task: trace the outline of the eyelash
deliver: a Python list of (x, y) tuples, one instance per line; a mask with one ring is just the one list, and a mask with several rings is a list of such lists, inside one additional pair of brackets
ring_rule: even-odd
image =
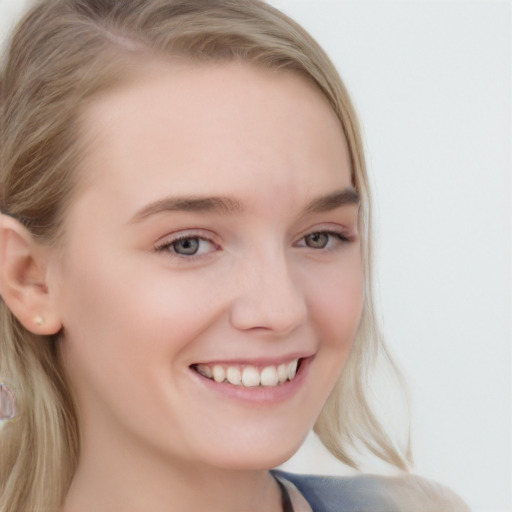
[(339, 231), (329, 230), (321, 230), (310, 232), (303, 236), (300, 240), (305, 241), (308, 237), (312, 237), (314, 235), (327, 235), (328, 239), (325, 246), (316, 248), (305, 245), (305, 247), (315, 250), (322, 250), (326, 251), (335, 250), (335, 247), (329, 247), (329, 245), (332, 245), (332, 238), (336, 238), (338, 242), (342, 244), (351, 242), (353, 240), (345, 234), (347, 233)]
[(214, 241), (209, 238), (199, 234), (182, 234), (184, 235), (179, 235), (156, 246), (155, 250), (159, 253), (168, 252), (172, 255), (181, 258), (192, 261), (196, 259), (200, 258), (204, 256), (204, 254), (199, 254), (195, 253), (188, 255), (181, 254), (177, 252), (173, 248), (178, 242), (185, 241), (198, 240), (200, 245), (202, 242), (206, 242), (213, 246), (217, 251), (219, 247)]
[[(315, 251), (331, 251), (336, 249), (336, 247), (329, 247), (332, 243), (332, 238), (337, 239), (333, 242), (338, 242), (342, 244), (350, 243), (354, 240), (341, 231), (329, 230), (323, 230), (313, 231), (304, 235), (300, 238), (300, 242), (304, 242), (304, 245), (297, 245), (300, 247), (309, 248)], [(205, 256), (205, 254), (200, 254), (194, 253), (187, 255), (178, 253), (175, 249), (175, 244), (183, 241), (187, 241), (197, 240), (201, 246), (201, 242), (205, 242), (213, 246), (215, 251), (220, 249), (220, 246), (215, 243), (212, 239), (199, 234), (184, 234), (175, 237), (160, 244), (155, 247), (157, 253), (169, 252), (174, 256), (191, 261)], [(305, 241), (308, 237), (312, 237), (314, 235), (328, 235), (327, 243), (322, 247), (315, 248), (307, 245)], [(206, 254), (210, 253), (209, 250)]]

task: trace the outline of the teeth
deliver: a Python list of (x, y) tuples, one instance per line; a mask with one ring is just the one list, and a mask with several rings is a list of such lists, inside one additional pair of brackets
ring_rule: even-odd
[(203, 376), (219, 383), (226, 382), (236, 386), (251, 387), (263, 386), (270, 387), (277, 386), (295, 378), (298, 365), (298, 358), (288, 363), (281, 364), (277, 366), (269, 366), (265, 367), (260, 370), (254, 366), (250, 365), (242, 368), (238, 366), (231, 366), (225, 367), (219, 364), (217, 364), (212, 367), (202, 364), (195, 367), (196, 371)]
[(298, 360), (295, 360), (291, 362), (288, 367), (288, 378), (291, 380), (295, 377), (298, 363)]
[(257, 369), (253, 366), (249, 366), (244, 369), (242, 375), (242, 382), (244, 386), (249, 387), (255, 387), (260, 385), (260, 375)]
[(288, 380), (288, 365), (284, 364), (282, 364), (278, 366), (277, 371), (278, 379), (281, 384), (287, 380)]
[(279, 383), (278, 376), (278, 372), (276, 368), (272, 366), (264, 368), (261, 373), (261, 386), (275, 386)]
[[(204, 376), (208, 378), (213, 378), (214, 374), (212, 370), (209, 366), (205, 365), (198, 365), (196, 368), (198, 372), (199, 373)], [(222, 367), (220, 367), (222, 371), (223, 371)], [(221, 379), (224, 380), (224, 379), (225, 378)]]
[(240, 385), (241, 383), (241, 374), (240, 370), (236, 367), (231, 366), (227, 368), (226, 373), (226, 377), (229, 383), (233, 384), (234, 385)]
[[(213, 378), (215, 381), (220, 383), (224, 381), (226, 377), (226, 373), (223, 367), (219, 365), (215, 365), (213, 368)], [(200, 365), (203, 366), (205, 365)]]

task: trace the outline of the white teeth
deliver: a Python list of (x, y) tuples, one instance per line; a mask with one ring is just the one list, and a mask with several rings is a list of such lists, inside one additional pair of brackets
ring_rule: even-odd
[(226, 377), (226, 373), (223, 367), (219, 365), (215, 365), (213, 368), (213, 378), (215, 381), (220, 383), (224, 381)]
[(298, 360), (295, 360), (291, 362), (288, 367), (288, 378), (291, 380), (295, 377), (298, 363)]
[(277, 371), (278, 379), (281, 384), (287, 380), (288, 380), (288, 365), (284, 364), (282, 364), (278, 366)]
[[(197, 365), (196, 370), (197, 368), (198, 373), (208, 378), (213, 378), (213, 372), (211, 368), (209, 366), (205, 365)], [(221, 366), (220, 368), (223, 370)]]
[(196, 371), (201, 375), (220, 383), (227, 382), (233, 385), (247, 387), (255, 387), (260, 386), (273, 387), (295, 378), (299, 360), (295, 359), (289, 363), (284, 363), (277, 366), (269, 366), (265, 367), (260, 370), (256, 367), (251, 365), (247, 366), (224, 366), (220, 364), (216, 364), (212, 367), (205, 364), (199, 364), (195, 366)]
[(229, 383), (233, 384), (234, 385), (240, 385), (241, 383), (241, 374), (240, 370), (236, 367), (231, 366), (227, 368), (226, 373), (226, 377)]
[(272, 366), (264, 368), (261, 373), (261, 386), (276, 386), (279, 381), (278, 376), (278, 372), (276, 368)]
[(248, 366), (244, 368), (242, 375), (242, 384), (247, 387), (254, 387), (259, 386), (260, 382), (260, 375), (257, 369), (253, 366)]

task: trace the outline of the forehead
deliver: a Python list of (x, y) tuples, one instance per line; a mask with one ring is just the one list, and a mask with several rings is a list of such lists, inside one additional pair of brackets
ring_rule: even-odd
[(157, 199), (156, 195), (164, 192), (189, 193), (191, 185), (195, 194), (225, 194), (227, 189), (254, 179), (276, 192), (291, 193), (305, 180), (323, 189), (332, 187), (333, 172), (320, 172), (324, 169), (334, 171), (341, 187), (350, 185), (350, 167), (347, 146), (339, 120), (326, 99), (316, 86), (297, 73), (263, 69), (244, 63), (192, 64), (188, 61), (149, 67), (136, 79), (94, 100), (86, 110), (83, 121), (89, 144), (83, 164), (82, 179), (86, 187), (104, 186), (120, 190), (132, 185), (131, 193), (136, 194), (140, 201)]

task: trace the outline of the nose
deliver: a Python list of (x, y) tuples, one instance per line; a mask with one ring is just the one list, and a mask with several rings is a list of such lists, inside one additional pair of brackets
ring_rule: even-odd
[(232, 303), (230, 314), (230, 322), (236, 329), (245, 331), (252, 330), (266, 331), (279, 336), (287, 336), (305, 322), (308, 312), (306, 298), (302, 292), (298, 278), (294, 278), (293, 272), (284, 255), (273, 254), (262, 258), (253, 258), (244, 261), (236, 275), (235, 291), (235, 297)]

